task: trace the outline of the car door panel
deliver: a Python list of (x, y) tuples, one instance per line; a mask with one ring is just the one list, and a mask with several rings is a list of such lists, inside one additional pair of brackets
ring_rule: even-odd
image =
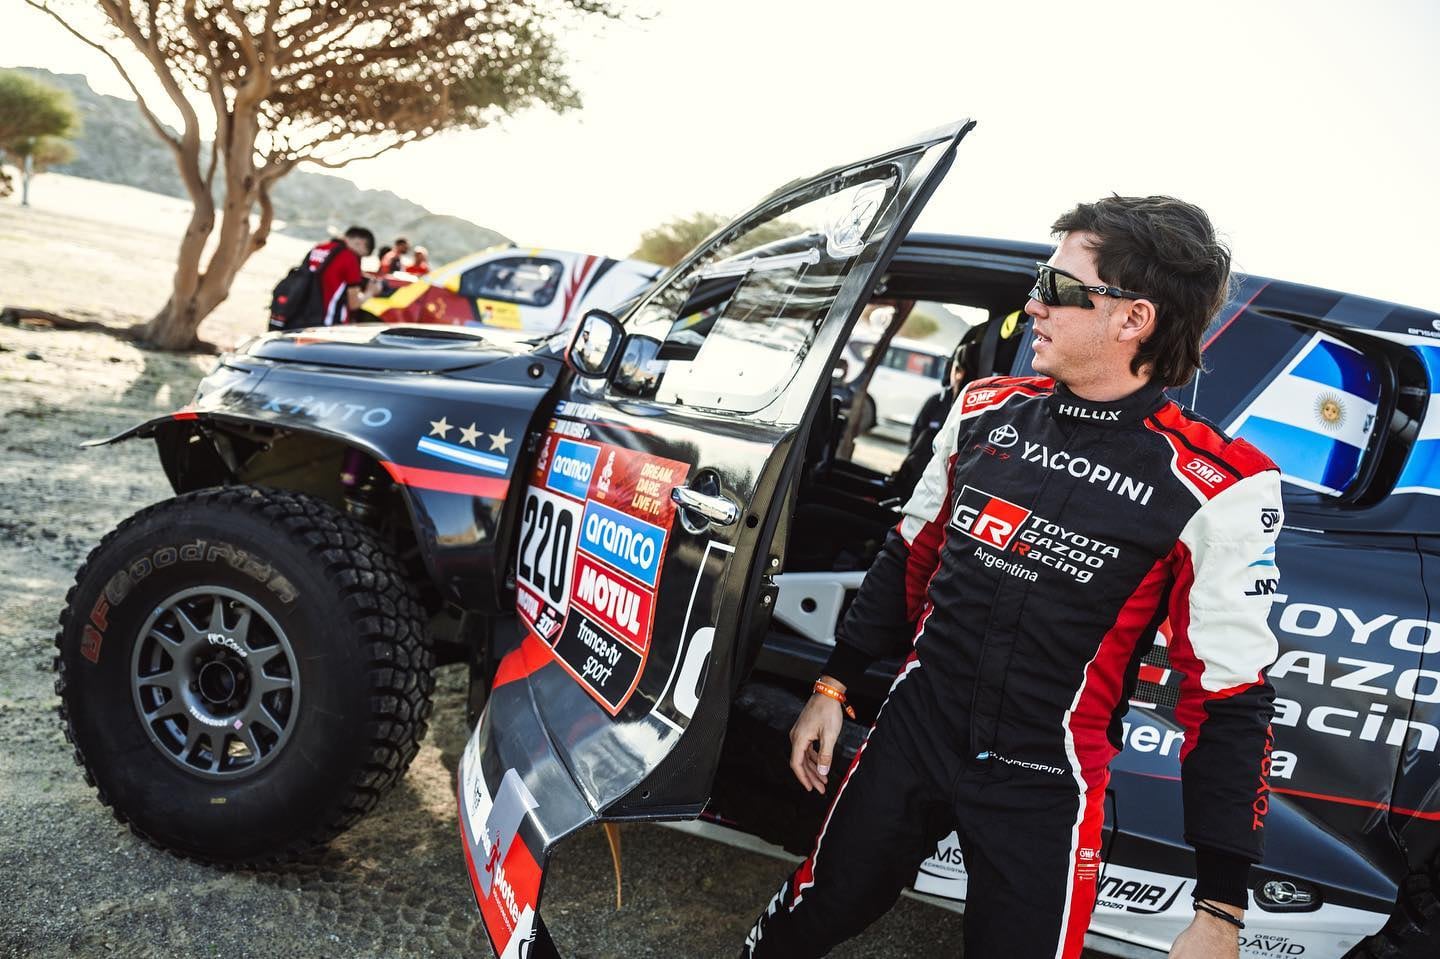
[[(812, 410), (872, 279), (943, 174), (970, 123), (933, 132), (897, 150), (787, 186), (697, 250), (626, 317), (633, 334), (647, 316), (699, 348), (696, 358), (725, 364), (725, 344), (744, 340), (748, 364), (733, 371), (744, 414), (726, 410), (713, 376), (671, 359), (649, 394), (619, 395), (582, 378), (563, 386), (553, 420), (534, 440), (534, 463), (521, 506), (515, 586), (524, 639), (501, 662), (481, 721), (467, 746), (459, 779), (462, 826), (474, 891), (496, 954), (549, 946), (536, 914), (545, 862), (558, 839), (598, 818), (661, 818), (698, 815), (709, 793), (728, 711), (737, 642), (750, 615), (763, 615), (768, 540), (777, 512), (772, 503), (792, 469), (797, 431)], [(753, 224), (829, 197), (841, 200), (833, 225), (796, 238), (806, 255), (787, 259), (740, 251), (716, 265), (705, 259)], [(714, 267), (739, 271), (746, 278), (714, 317), (668, 315), (689, 299), (681, 284)], [(734, 505), (736, 522), (718, 525), (674, 506), (671, 492), (683, 486)], [(751, 388), (769, 348), (773, 383)]]

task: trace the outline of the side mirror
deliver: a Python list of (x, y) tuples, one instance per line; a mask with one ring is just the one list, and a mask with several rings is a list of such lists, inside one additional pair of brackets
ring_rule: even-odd
[(609, 378), (618, 358), (624, 332), (619, 320), (603, 310), (594, 309), (587, 312), (577, 325), (565, 355), (567, 361), (582, 377)]

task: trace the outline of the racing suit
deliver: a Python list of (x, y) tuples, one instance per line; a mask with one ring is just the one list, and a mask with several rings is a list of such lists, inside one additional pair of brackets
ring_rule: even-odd
[(1121, 747), (1122, 723), (1141, 663), (1167, 617), (1170, 666), (1183, 675), (1176, 715), (1186, 734), (1180, 762), (1186, 838), (1196, 850), (1196, 896), (1246, 906), (1249, 864), (1260, 861), (1273, 691), (1263, 674), (1278, 652), (1267, 619), (1278, 577), (1273, 546), (1282, 522), (1279, 473), (1264, 455), (1168, 400), (1156, 384), (1115, 402), (1086, 402), (1048, 378), (992, 378), (968, 385), (944, 422), (932, 459), (837, 632), (837, 647), (824, 671), (851, 685), (876, 658), (909, 653), (872, 727), (835, 794), (813, 851), (785, 883), (749, 933), (745, 955), (819, 956), (884, 914), (944, 837), (956, 831), (968, 876), (965, 953), (978, 959), (1078, 956), (1097, 894), (1108, 765)]

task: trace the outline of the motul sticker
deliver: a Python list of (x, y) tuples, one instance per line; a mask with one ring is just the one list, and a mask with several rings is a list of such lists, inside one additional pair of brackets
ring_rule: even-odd
[(611, 634), (627, 641), (642, 653), (647, 649), (653, 613), (654, 599), (651, 592), (618, 572), (592, 560), (582, 552), (576, 558), (572, 600)]

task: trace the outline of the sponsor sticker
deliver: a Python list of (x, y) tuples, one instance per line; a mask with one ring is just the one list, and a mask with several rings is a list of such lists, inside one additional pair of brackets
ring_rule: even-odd
[(559, 620), (566, 611), (575, 562), (575, 549), (582, 513), (579, 504), (533, 485), (527, 490), (521, 513), (520, 545), (516, 563), (517, 607), (523, 619), (544, 636), (540, 625), (545, 617)]
[(488, 934), (497, 952), (506, 957), (521, 955), (521, 945), (533, 938), (534, 913), (543, 872), (523, 840), (516, 842), (524, 817), (539, 805), (514, 769), (507, 770), (493, 800), (480, 763), (478, 735), (471, 738), (462, 757), (458, 787), (461, 810), (461, 829), (472, 887)]
[(572, 601), (587, 612), (612, 635), (625, 639), (643, 653), (648, 646), (650, 625), (653, 620), (653, 594), (632, 580), (592, 560), (582, 552), (576, 559)]
[(587, 497), (592, 474), (595, 468), (598, 454), (598, 447), (560, 438), (555, 444), (553, 453), (550, 459), (545, 484), (551, 490), (582, 500)]
[(596, 502), (587, 503), (581, 525), (580, 548), (653, 589), (658, 576), (660, 561), (664, 549), (666, 534), (663, 529)]
[(617, 714), (628, 699), (638, 681), (645, 657), (627, 644), (612, 637), (602, 626), (576, 609), (572, 609), (566, 618), (564, 627), (554, 648), (555, 654), (563, 665), (611, 715)]

